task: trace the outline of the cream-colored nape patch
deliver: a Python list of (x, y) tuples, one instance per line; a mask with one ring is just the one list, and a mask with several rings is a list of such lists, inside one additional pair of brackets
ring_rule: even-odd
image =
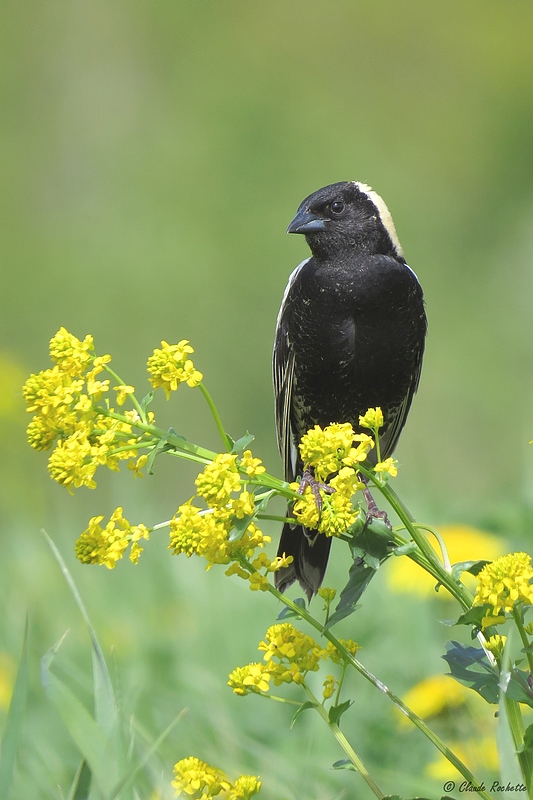
[(361, 182), (353, 181), (361, 192), (365, 193), (376, 207), (379, 213), (381, 220), (389, 235), (396, 251), (399, 256), (403, 258), (403, 249), (399, 241), (392, 217), (382, 197), (375, 192), (371, 187)]

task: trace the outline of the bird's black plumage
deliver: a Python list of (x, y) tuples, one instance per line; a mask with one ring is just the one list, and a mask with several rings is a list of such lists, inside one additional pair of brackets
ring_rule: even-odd
[[(364, 183), (342, 182), (319, 189), (302, 202), (287, 232), (304, 234), (313, 255), (298, 266), (290, 277), (277, 320), (273, 362), (277, 434), (286, 480), (292, 481), (303, 473), (297, 446), (304, 433), (315, 425), (348, 422), (359, 432), (359, 418), (368, 408), (381, 407), (385, 420), (380, 439), (382, 459), (388, 458), (394, 450), (419, 382), (426, 330), (426, 320), (422, 290), (415, 274), (407, 265), (390, 214), (382, 199)], [(293, 555), (293, 564), (276, 573), (276, 583), (281, 592), (297, 579), (309, 598), (318, 590), (324, 576), (332, 539), (300, 526), (286, 523), (283, 529), (278, 554)]]

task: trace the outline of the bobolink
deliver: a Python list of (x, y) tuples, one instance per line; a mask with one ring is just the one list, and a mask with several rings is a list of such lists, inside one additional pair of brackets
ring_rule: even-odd
[[(349, 422), (360, 432), (359, 419), (369, 408), (381, 407), (384, 417), (380, 440), (382, 460), (388, 458), (395, 448), (419, 382), (427, 326), (422, 289), (415, 274), (406, 263), (391, 216), (382, 198), (367, 185), (357, 182), (341, 182), (319, 189), (302, 202), (287, 232), (304, 234), (313, 255), (301, 263), (290, 276), (278, 316), (273, 357), (275, 404), (278, 444), (284, 464), (285, 479), (290, 482), (302, 476), (304, 467), (299, 456), (298, 444), (302, 436), (315, 425)], [(325, 573), (332, 539), (300, 525), (284, 523), (278, 553), (294, 556), (292, 564), (276, 573), (276, 584), (282, 592), (297, 579), (309, 598), (318, 591)]]

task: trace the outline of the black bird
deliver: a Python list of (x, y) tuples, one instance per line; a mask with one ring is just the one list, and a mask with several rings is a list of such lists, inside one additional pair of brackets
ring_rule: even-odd
[[(427, 326), (422, 289), (415, 274), (406, 263), (391, 216), (382, 198), (367, 185), (357, 182), (341, 182), (319, 189), (302, 202), (287, 232), (304, 234), (313, 255), (300, 264), (290, 276), (278, 316), (273, 357), (275, 404), (278, 444), (284, 465), (285, 480), (292, 481), (302, 474), (304, 466), (299, 457), (298, 444), (303, 434), (315, 425), (349, 422), (360, 432), (359, 418), (368, 408), (381, 407), (384, 417), (380, 440), (382, 460), (389, 457), (395, 448), (419, 382)], [(323, 582), (332, 539), (302, 526), (284, 523), (278, 554), (292, 555), (294, 559), (291, 565), (275, 573), (277, 586), (282, 592), (297, 579), (310, 600)]]

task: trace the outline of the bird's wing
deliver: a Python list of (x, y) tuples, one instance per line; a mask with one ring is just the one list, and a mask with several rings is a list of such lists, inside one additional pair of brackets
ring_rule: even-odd
[(387, 458), (393, 453), (404, 425), (415, 393), (418, 387), (421, 373), (424, 348), (424, 339), (423, 337), (417, 348), (418, 353), (415, 368), (412, 374), (410, 384), (402, 402), (396, 408), (389, 411), (389, 424), (380, 439), (380, 445), (381, 455), (383, 459)]
[(294, 373), (294, 354), (291, 347), (286, 326), (282, 321), (277, 328), (274, 348), (273, 361), (274, 390), (275, 394), (275, 411), (278, 447), (283, 461), (285, 479), (290, 481), (294, 480), (294, 458), (293, 454), (294, 446), (292, 439), (291, 422), (291, 408)]
[(273, 376), (275, 399), (275, 412), (278, 446), (283, 462), (285, 479), (289, 481), (294, 480), (297, 454), (292, 435), (291, 425), (292, 407), (292, 397), (294, 382), (294, 355), (289, 336), (287, 314), (287, 303), (292, 286), (297, 275), (301, 269), (310, 259), (306, 259), (290, 275), (281, 305), (277, 320), (273, 357)]

